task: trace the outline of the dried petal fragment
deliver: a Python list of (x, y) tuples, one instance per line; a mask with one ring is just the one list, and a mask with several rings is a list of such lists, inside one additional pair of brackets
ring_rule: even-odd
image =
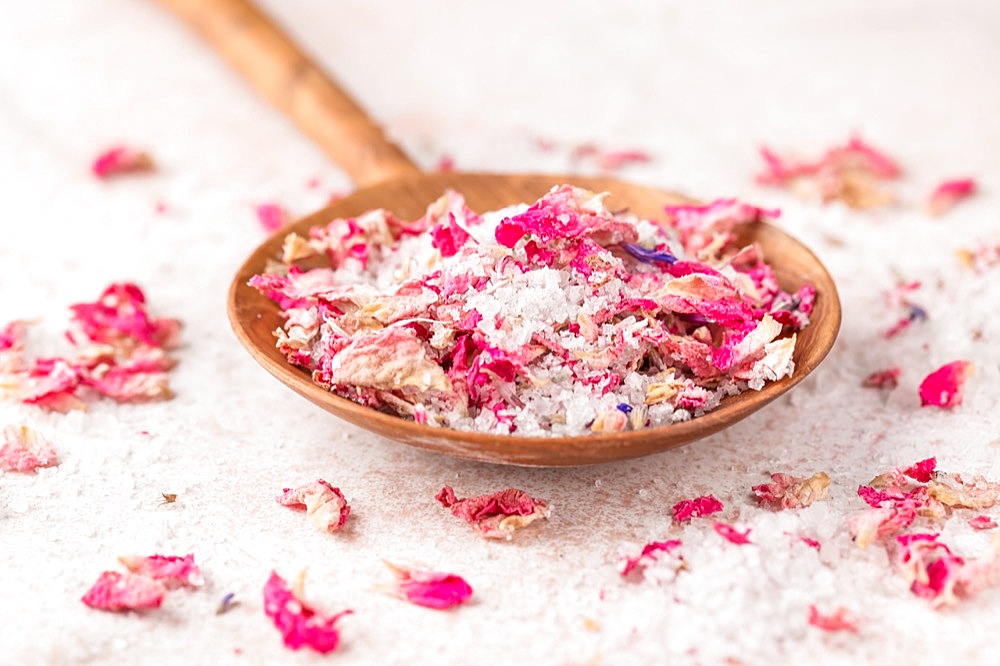
[(725, 508), (721, 501), (711, 495), (707, 495), (689, 499), (682, 500), (673, 506), (672, 511), (673, 520), (677, 522), (684, 522), (689, 521), (694, 518), (706, 516), (722, 511)]
[(323, 479), (319, 479), (293, 489), (287, 488), (283, 489), (283, 493), (275, 498), (278, 503), (286, 506), (299, 507), (304, 507), (308, 517), (315, 526), (322, 531), (333, 532), (341, 528), (345, 524), (350, 513), (350, 507), (339, 488), (334, 487)]
[(901, 472), (903, 475), (922, 483), (926, 483), (932, 480), (936, 473), (936, 457), (931, 457), (926, 459), (919, 461), (913, 465), (902, 469)]
[(945, 213), (955, 206), (960, 201), (975, 194), (977, 188), (975, 180), (971, 178), (962, 178), (944, 181), (935, 188), (928, 201), (928, 211), (931, 215), (936, 217)]
[(712, 524), (715, 532), (733, 544), (742, 545), (751, 543), (748, 536), (752, 529), (748, 528), (743, 532), (741, 532), (731, 524), (717, 521)]
[(831, 614), (821, 614), (815, 605), (810, 605), (808, 623), (826, 631), (836, 632), (837, 631), (847, 631), (851, 633), (858, 633), (857, 619), (845, 608), (839, 607)]
[(896, 537), (899, 548), (897, 561), (905, 580), (911, 584), (911, 591), (918, 596), (929, 599), (934, 607), (957, 604), (958, 600), (956, 593), (961, 580), (959, 574), (965, 560), (953, 554), (950, 548), (943, 543), (937, 541), (938, 534), (907, 534)]
[(974, 373), (974, 366), (970, 361), (960, 360), (946, 364), (928, 375), (919, 386), (919, 393), (922, 406), (933, 406), (948, 409), (961, 404), (963, 399), (963, 390), (965, 382)]
[(820, 471), (808, 478), (804, 479), (781, 473), (775, 473), (771, 475), (772, 483), (753, 486), (752, 491), (758, 501), (782, 509), (807, 507), (815, 501), (826, 498), (830, 480), (829, 476), (824, 472)]
[(91, 167), (92, 174), (102, 180), (114, 176), (126, 174), (151, 171), (155, 169), (155, 165), (149, 154), (143, 151), (123, 145), (119, 145), (106, 150), (96, 157)]
[(205, 583), (199, 567), (195, 564), (193, 554), (189, 554), (183, 557), (158, 555), (146, 556), (119, 556), (119, 561), (132, 573), (142, 575), (155, 580), (161, 581), (166, 588), (171, 590), (181, 587), (197, 588)]
[(874, 508), (853, 516), (848, 522), (849, 529), (856, 544), (861, 548), (865, 548), (875, 540), (895, 533), (909, 526), (916, 519), (916, 511), (912, 507), (902, 506), (900, 507), (887, 507)]
[(114, 283), (105, 289), (97, 301), (90, 303), (80, 303), (70, 306), (73, 313), (73, 319), (83, 334), (92, 342), (130, 348), (138, 344), (168, 349), (177, 346), (180, 324), (177, 319), (151, 317), (146, 305), (146, 297), (140, 287), (133, 283)]
[(255, 213), (259, 223), (263, 230), (269, 233), (274, 232), (283, 227), (288, 223), (289, 217), (285, 209), (280, 205), (276, 203), (265, 203), (254, 206)]
[(385, 562), (396, 578), (393, 588), (395, 595), (413, 604), (436, 609), (445, 609), (467, 602), (473, 591), (471, 587), (462, 577), (450, 573), (427, 571), (408, 568)]
[[(4, 375), (22, 370), (24, 365), (23, 357), (24, 351), (24, 339), (27, 327), (25, 321), (15, 320), (0, 328), (0, 379)], [(0, 382), (0, 388), (2, 388), (2, 382)]]
[(1000, 483), (988, 481), (983, 477), (976, 474), (971, 482), (967, 482), (958, 474), (943, 473), (938, 472), (926, 487), (928, 496), (949, 507), (980, 509), (990, 508), (1000, 502)]
[(862, 386), (868, 388), (874, 388), (884, 390), (893, 390), (898, 384), (898, 379), (901, 373), (901, 368), (893, 366), (884, 370), (874, 372), (867, 376), (862, 382)]
[(326, 616), (315, 609), (297, 594), (276, 572), (273, 571), (263, 589), (264, 610), (267, 617), (271, 618), (281, 634), (285, 645), (292, 649), (297, 650), (304, 646), (309, 647), (323, 654), (333, 651), (339, 643), (339, 634), (335, 627), (336, 622), (342, 617), (354, 611), (346, 610), (331, 616)]
[(21, 425), (11, 425), (4, 428), (2, 436), (2, 446), (0, 446), (0, 469), (10, 472), (34, 472), (39, 468), (52, 466), (58, 464), (56, 452), (41, 435), (31, 428)]
[(682, 544), (680, 540), (673, 539), (660, 542), (654, 541), (644, 545), (639, 555), (623, 554), (618, 563), (618, 569), (621, 576), (626, 577), (634, 571), (644, 576), (647, 570), (655, 565), (658, 573), (655, 577), (659, 580), (664, 579), (664, 571), (667, 579), (672, 579), (680, 569), (686, 565), (680, 553), (675, 553)]
[(83, 603), (92, 608), (111, 611), (140, 610), (158, 608), (161, 604), (167, 589), (161, 582), (143, 575), (105, 571), (82, 598)]
[(453, 514), (469, 523), (472, 528), (483, 536), (489, 538), (511, 539), (515, 530), (525, 527), (540, 518), (548, 518), (551, 510), (547, 501), (534, 498), (521, 490), (510, 488), (495, 493), (457, 500), (453, 489), (446, 485), (435, 497), (445, 508), (450, 508)]
[(996, 528), (998, 526), (997, 522), (988, 516), (984, 515), (978, 515), (968, 520), (968, 524), (975, 530), (983, 530)]

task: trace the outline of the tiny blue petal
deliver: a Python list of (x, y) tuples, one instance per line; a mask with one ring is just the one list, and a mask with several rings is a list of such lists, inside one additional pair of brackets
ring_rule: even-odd
[(649, 262), (662, 262), (673, 265), (678, 261), (677, 257), (665, 251), (650, 250), (639, 245), (628, 243), (623, 243), (622, 246), (628, 253), (640, 261)]

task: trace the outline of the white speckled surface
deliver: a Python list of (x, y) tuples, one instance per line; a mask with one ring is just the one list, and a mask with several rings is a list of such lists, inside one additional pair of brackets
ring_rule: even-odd
[[(272, 1), (267, 4), (427, 168), (449, 153), (459, 169), (521, 171), (572, 169), (565, 149), (541, 153), (532, 139), (646, 148), (656, 160), (620, 172), (620, 177), (705, 198), (734, 195), (786, 209), (780, 223), (815, 249), (838, 281), (846, 315), (838, 345), (823, 366), (789, 396), (728, 431), (678, 450), (636, 461), (572, 470), (515, 469), (457, 461), (403, 447), (342, 424), (286, 390), (252, 362), (235, 341), (225, 319), (225, 291), (238, 263), (263, 239), (250, 205), (272, 199), (303, 215), (351, 183), (157, 5), (117, 0), (49, 1), (7, 7), (0, 28), (0, 177), (4, 211), (0, 249), (0, 320), (39, 318), (29, 341), (38, 351), (56, 351), (68, 304), (93, 299), (110, 281), (138, 280), (157, 313), (182, 318), (185, 326), (171, 402), (128, 406), (99, 402), (86, 413), (54, 415), (0, 401), (0, 423), (32, 424), (55, 444), (63, 464), (33, 476), (0, 473), (0, 661), (7, 663), (313, 663), (324, 657), (287, 651), (263, 614), (259, 591), (272, 567), (289, 577), (308, 566), (307, 592), (322, 609), (357, 611), (341, 623), (343, 644), (330, 663), (755, 664), (772, 662), (994, 664), (1000, 590), (992, 590), (938, 613), (909, 593), (881, 544), (862, 551), (851, 544), (844, 521), (863, 507), (854, 489), (880, 471), (936, 454), (941, 469), (1000, 479), (1000, 318), (995, 309), (999, 268), (978, 276), (958, 266), (953, 250), (1000, 237), (1000, 77), (1000, 8), (993, 2), (691, 3), (505, 3)], [(753, 185), (759, 143), (814, 152), (859, 130), (906, 168), (897, 208), (865, 213), (820, 207)], [(160, 611), (141, 616), (93, 612), (77, 600), (119, 554), (195, 553), (209, 583), (200, 592), (171, 592)], [(552, 520), (509, 544), (482, 541), (433, 502), (443, 483), (465, 496), (513, 485), (554, 502)], [(386, 576), (381, 559), (420, 561), (464, 575), (476, 589), (472, 603), (447, 614), (409, 606), (373, 590)], [(354, 510), (345, 533), (324, 535), (272, 500), (279, 489), (320, 477), (342, 487)], [(614, 572), (620, 543), (681, 537), (689, 567), (671, 585), (626, 584)], [(770, 470), (809, 474), (822, 468), (832, 477), (830, 499), (798, 512), (770, 513), (747, 496)], [(723, 544), (707, 522), (671, 528), (668, 509), (681, 498), (713, 492), (726, 504), (724, 519), (752, 528), (753, 546)], [(951, 412), (920, 408), (915, 387), (927, 372), (958, 357), (977, 363), (963, 406)], [(156, 175), (101, 183), (86, 173), (94, 154), (118, 140), (146, 147), (162, 166)], [(931, 316), (889, 342), (878, 335), (895, 320), (880, 299), (897, 274), (926, 284), (915, 298)], [(923, 215), (922, 198), (944, 176), (977, 176), (984, 192), (937, 221)], [(961, 555), (989, 556), (992, 532), (972, 532), (960, 514), (935, 528)], [(825, 634), (805, 623), (810, 603), (828, 612), (841, 605), (863, 617), (859, 635)], [(899, 388), (886, 395), (857, 388), (864, 375), (896, 362), (903, 370)], [(222, 617), (212, 613), (227, 591), (242, 604)], [(821, 539), (819, 555), (789, 534)], [(176, 504), (159, 505), (161, 491), (179, 494)]]

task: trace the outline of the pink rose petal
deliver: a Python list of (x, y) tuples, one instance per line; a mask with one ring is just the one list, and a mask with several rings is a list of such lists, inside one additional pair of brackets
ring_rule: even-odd
[(674, 505), (672, 509), (673, 520), (677, 522), (686, 522), (694, 518), (707, 516), (721, 511), (725, 508), (721, 501), (711, 495), (707, 495), (689, 499), (682, 500)]
[(289, 217), (286, 211), (281, 205), (274, 203), (263, 203), (255, 206), (254, 209), (259, 223), (265, 232), (271, 233), (276, 231), (285, 226), (289, 222)]
[(158, 555), (146, 556), (119, 556), (119, 561), (132, 573), (142, 575), (160, 581), (168, 589), (175, 589), (181, 587), (197, 588), (205, 584), (200, 570), (195, 563), (193, 553), (182, 557)]
[(974, 366), (970, 361), (959, 360), (944, 365), (927, 376), (919, 386), (919, 393), (922, 406), (933, 406), (948, 409), (960, 405), (963, 399), (963, 390), (965, 382), (974, 373)]
[(742, 545), (753, 543), (748, 538), (751, 531), (748, 527), (745, 532), (741, 532), (732, 525), (724, 522), (717, 521), (712, 524), (715, 532), (733, 544)]
[(968, 520), (968, 524), (975, 530), (983, 530), (996, 528), (998, 524), (995, 520), (985, 515), (978, 515)]
[(935, 188), (928, 201), (928, 210), (931, 215), (936, 217), (945, 213), (955, 206), (958, 202), (975, 194), (977, 189), (976, 181), (968, 177), (944, 181)]
[(782, 473), (775, 473), (771, 475), (772, 483), (753, 486), (752, 493), (762, 503), (780, 509), (804, 508), (810, 505), (815, 501), (825, 499), (827, 495), (830, 479), (826, 473), (821, 471), (808, 478), (802, 478)]
[(111, 148), (97, 156), (93, 162), (91, 168), (93, 175), (102, 180), (115, 176), (127, 174), (151, 171), (155, 169), (155, 165), (151, 157), (146, 152), (122, 145)]
[(823, 630), (832, 632), (845, 631), (852, 633), (858, 633), (857, 619), (848, 611), (842, 607), (838, 607), (832, 614), (824, 614), (820, 613), (815, 605), (810, 605), (808, 623)]
[(273, 570), (263, 589), (263, 598), (265, 615), (270, 618), (281, 634), (285, 645), (293, 650), (297, 650), (304, 646), (324, 654), (334, 651), (339, 643), (339, 634), (335, 626), (336, 622), (342, 617), (354, 611), (346, 610), (331, 616), (324, 615), (306, 602)]
[(167, 589), (161, 582), (143, 575), (110, 571), (105, 571), (81, 599), (89, 607), (101, 610), (113, 611), (140, 610), (158, 608), (161, 604)]
[(540, 518), (547, 519), (551, 511), (547, 501), (534, 498), (521, 490), (510, 488), (494, 493), (459, 500), (450, 486), (445, 486), (435, 497), (443, 506), (450, 509), (454, 515), (466, 521), (472, 528), (483, 536), (489, 538), (511, 539), (515, 531), (528, 525)]
[(673, 553), (682, 545), (680, 540), (673, 539), (660, 542), (655, 541), (645, 544), (638, 555), (625, 554), (618, 561), (618, 571), (622, 577), (628, 576), (633, 572), (644, 574), (647, 569), (659, 563), (665, 563), (668, 570), (673, 574), (684, 565), (683, 557)]
[(446, 609), (466, 602), (472, 594), (472, 588), (462, 577), (449, 573), (417, 570), (403, 567), (386, 562), (387, 566), (391, 569), (395, 577), (394, 592), (398, 597), (416, 605), (437, 609)]

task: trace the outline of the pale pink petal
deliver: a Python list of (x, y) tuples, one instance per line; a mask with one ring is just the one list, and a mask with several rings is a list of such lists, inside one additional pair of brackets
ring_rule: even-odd
[(289, 217), (286, 211), (281, 205), (274, 203), (263, 203), (255, 206), (254, 209), (259, 223), (263, 230), (269, 233), (274, 232), (286, 225), (289, 221)]
[(967, 521), (970, 526), (971, 527), (976, 530), (983, 530), (996, 528), (998, 524), (995, 520), (988, 516), (984, 515), (977, 515)]
[(39, 468), (54, 466), (58, 463), (56, 452), (46, 440), (34, 430), (26, 426), (20, 425), (11, 425), (4, 428), (0, 442), (0, 469), (10, 472), (33, 472)]
[(184, 586), (196, 589), (205, 583), (199, 567), (195, 564), (193, 553), (182, 557), (158, 555), (146, 556), (119, 556), (119, 561), (130, 571), (162, 582), (167, 589), (174, 589)]
[(334, 487), (326, 481), (320, 479), (293, 489), (285, 488), (282, 494), (275, 498), (277, 502), (285, 506), (304, 507), (311, 522), (321, 531), (334, 532), (343, 527), (347, 520), (351, 509), (339, 488)]
[(821, 471), (808, 478), (802, 478), (780, 473), (771, 474), (772, 483), (753, 486), (752, 491), (754, 495), (761, 503), (769, 505), (775, 508), (786, 509), (807, 507), (815, 501), (825, 499), (827, 495), (830, 479), (826, 473)]
[(838, 607), (832, 614), (824, 614), (820, 612), (815, 605), (810, 605), (808, 623), (823, 630), (832, 632), (845, 631), (852, 633), (858, 633), (857, 619), (846, 608)]
[(672, 578), (679, 570), (685, 566), (684, 559), (677, 551), (681, 545), (681, 540), (674, 539), (660, 542), (656, 541), (645, 544), (638, 554), (626, 553), (621, 556), (618, 563), (618, 570), (621, 576), (626, 577), (635, 572), (644, 576), (649, 568), (656, 567), (658, 580), (664, 578), (661, 572), (666, 571), (666, 578)]

